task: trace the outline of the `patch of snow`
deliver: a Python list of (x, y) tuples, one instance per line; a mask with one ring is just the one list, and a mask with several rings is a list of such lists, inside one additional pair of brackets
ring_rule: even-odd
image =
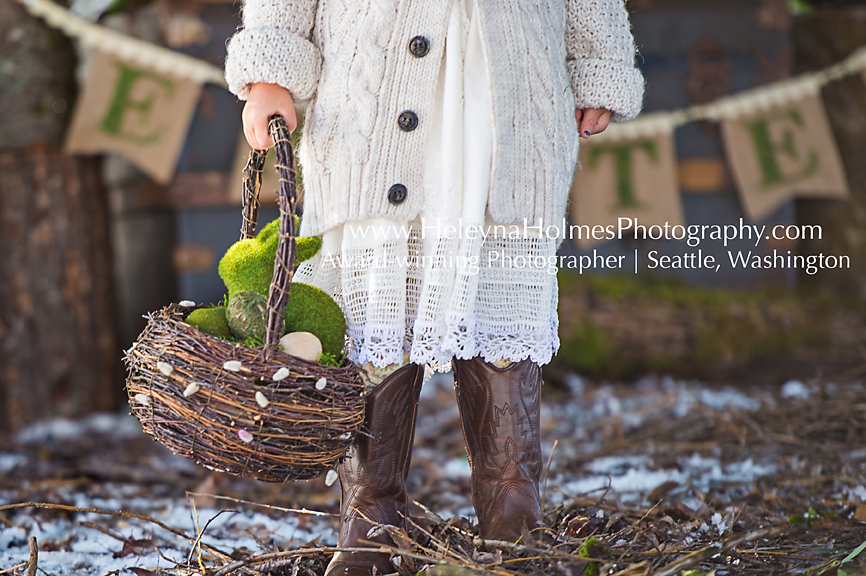
[(753, 481), (759, 477), (769, 475), (776, 471), (776, 466), (770, 464), (766, 465), (755, 464), (751, 458), (741, 462), (732, 463), (725, 467), (724, 475), (721, 480), (727, 482), (749, 482)]
[(576, 398), (580, 398), (583, 396), (585, 389), (585, 382), (580, 376), (574, 373), (568, 373), (565, 379), (565, 383), (571, 395)]
[(0, 473), (5, 474), (10, 472), (17, 467), (26, 463), (27, 459), (23, 455), (15, 454), (8, 454), (0, 453)]
[(721, 411), (733, 408), (746, 411), (753, 411), (758, 410), (761, 406), (760, 402), (738, 391), (731, 388), (727, 388), (717, 391), (706, 389), (701, 390), (699, 397), (701, 403), (714, 410)]
[(25, 530), (19, 527), (8, 527), (1, 531), (0, 532), (0, 551), (10, 549), (13, 545), (20, 546), (24, 543), (27, 543), (28, 535)]
[(591, 461), (586, 467), (595, 474), (612, 474), (621, 473), (627, 467), (635, 467), (643, 465), (647, 462), (647, 457), (643, 456), (611, 456), (597, 458)]
[(468, 461), (461, 458), (453, 458), (446, 463), (443, 467), (446, 475), (451, 478), (468, 477), (471, 475), (471, 468)]
[(82, 437), (80, 436), (102, 434), (117, 437), (124, 437), (142, 434), (141, 426), (133, 416), (127, 414), (111, 413), (93, 414), (81, 420), (74, 420), (59, 418), (37, 422), (23, 429), (16, 434), (17, 441), (23, 444), (32, 444), (48, 442), (54, 440), (67, 440)]
[[(775, 466), (757, 464), (751, 459), (722, 466), (718, 458), (708, 457), (695, 453), (687, 458), (679, 460), (677, 469), (651, 469), (652, 462), (647, 456), (613, 456), (597, 458), (585, 464), (585, 468), (591, 475), (559, 484), (559, 480), (565, 480), (561, 474), (557, 479), (557, 484), (564, 493), (574, 495), (597, 493), (608, 488), (625, 502), (636, 502), (664, 482), (673, 481), (683, 485), (690, 484), (705, 492), (715, 483), (748, 483), (776, 471)], [(550, 499), (556, 504), (564, 499), (561, 494), (553, 494)], [(701, 504), (693, 502), (691, 508), (696, 509)]]
[[(144, 551), (144, 555), (113, 558), (124, 546), (118, 540), (95, 530), (77, 524), (80, 520), (104, 524), (106, 516), (92, 514), (78, 514), (73, 520), (59, 519), (49, 522), (34, 522), (26, 528), (12, 527), (0, 530), (0, 566), (7, 567), (27, 560), (29, 556), (28, 537), (35, 536), (39, 542), (60, 541), (70, 537), (69, 551), (40, 551), (39, 564), (48, 574), (97, 576), (116, 571), (124, 573), (132, 566), (150, 568), (171, 566), (154, 551)], [(334, 545), (338, 534), (327, 520), (313, 516), (304, 529), (300, 529), (297, 515), (288, 513), (278, 519), (254, 510), (219, 513), (215, 508), (198, 509), (198, 527), (202, 528), (213, 519), (201, 541), (227, 550), (245, 546), (252, 551), (261, 548), (252, 535), (262, 539), (271, 539), (283, 548), (295, 547), (318, 538), (323, 545)], [(184, 561), (189, 553), (189, 542), (148, 523), (131, 519), (124, 525), (117, 526), (113, 529), (125, 538), (142, 538), (157, 537), (160, 551), (173, 560)], [(196, 535), (195, 521), (191, 510), (170, 499), (149, 499), (149, 509), (140, 510), (190, 535)], [(113, 499), (89, 499), (76, 494), (73, 500), (77, 506), (94, 507), (111, 504)], [(130, 502), (125, 502), (123, 508), (131, 509)]]
[(801, 380), (790, 380), (783, 385), (781, 389), (781, 395), (785, 398), (806, 400), (811, 396), (811, 392)]
[(721, 514), (717, 512), (711, 517), (711, 521), (713, 525), (717, 528), (720, 534), (724, 533), (726, 531), (727, 527), (726, 523), (724, 522)]
[(849, 499), (858, 499), (861, 501), (866, 501), (866, 486), (862, 485), (852, 488), (847, 489)]
[[(642, 493), (650, 491), (659, 485), (667, 481), (672, 480), (682, 482), (687, 475), (676, 471), (659, 470), (653, 471), (641, 467), (628, 469), (624, 474), (617, 476), (590, 476), (566, 482), (561, 485), (561, 491), (571, 495), (578, 495), (598, 493), (606, 489), (610, 483), (610, 490), (621, 496), (624, 502), (638, 500)], [(561, 495), (556, 494), (551, 497), (554, 502), (562, 500)]]

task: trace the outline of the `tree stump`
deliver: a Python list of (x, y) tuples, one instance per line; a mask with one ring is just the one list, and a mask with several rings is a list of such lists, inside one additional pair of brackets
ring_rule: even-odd
[(0, 432), (15, 430), (35, 420), (55, 416), (79, 416), (92, 411), (114, 409), (121, 394), (119, 371), (120, 348), (117, 337), (107, 202), (98, 158), (65, 156), (59, 149), (74, 96), (74, 51), (68, 39), (27, 14), (17, 2), (1, 2), (0, 7), (0, 119), (0, 315)]
[[(848, 200), (797, 199), (797, 223), (822, 225), (824, 239), (801, 242), (801, 252), (806, 255), (831, 254), (851, 256), (851, 269), (826, 270), (811, 276), (801, 272), (800, 284), (810, 288), (825, 288), (866, 301), (866, 236), (862, 233), (866, 225), (866, 165), (863, 161), (863, 151), (866, 147), (866, 78), (855, 75), (825, 86), (822, 97), (846, 171), (852, 195)], [(840, 61), (866, 42), (866, 7), (860, 5), (847, 8), (824, 9), (795, 18), (793, 32), (797, 73), (820, 69)]]

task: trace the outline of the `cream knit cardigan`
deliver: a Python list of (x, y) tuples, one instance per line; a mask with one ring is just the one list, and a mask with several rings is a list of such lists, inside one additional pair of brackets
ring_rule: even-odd
[[(229, 40), (225, 74), (230, 90), (244, 100), (254, 82), (276, 83), (288, 89), (296, 100), (309, 100), (299, 156), (304, 173), (305, 201), (302, 235), (317, 235), (340, 224), (379, 216), (408, 222), (417, 216), (423, 203), (423, 163), (437, 81), (442, 60), (450, 0), (244, 0), (243, 28)], [(634, 65), (635, 48), (623, 0), (478, 0), (478, 13), (493, 105), (493, 157), (487, 214), (498, 223), (551, 222), (563, 218), (579, 147), (574, 108), (605, 108), (613, 111), (615, 120), (632, 119), (641, 109), (644, 80)], [(397, 124), (404, 111), (417, 116), (417, 127), (407, 132)], [(422, 57), (409, 49), (412, 39), (425, 38), (429, 50)], [(406, 194), (392, 193), (396, 184)]]

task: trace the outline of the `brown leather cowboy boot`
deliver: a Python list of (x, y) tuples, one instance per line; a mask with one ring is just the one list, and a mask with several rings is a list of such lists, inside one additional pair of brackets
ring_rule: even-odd
[[(359, 541), (366, 540), (395, 545), (385, 530), (382, 534), (367, 536), (373, 524), (362, 519), (367, 518), (374, 522), (405, 528), (408, 502), (405, 484), (411, 457), (418, 401), (425, 367), (411, 363), (390, 375), (367, 396), (364, 425), (370, 436), (359, 434), (345, 459), (337, 468), (341, 489), (341, 513), (343, 517), (338, 543), (338, 547), (371, 547)], [(328, 566), (324, 576), (371, 576), (374, 566), (379, 574), (388, 574), (396, 572), (387, 553), (358, 553), (336, 552)]]
[(538, 481), (542, 470), (539, 423), (540, 419), (540, 367), (528, 359), (500, 369), (477, 357), (470, 360), (456, 360), (452, 361), (457, 397), (471, 470), (472, 499), (478, 518), (480, 538), (515, 542), (520, 538), (524, 524), (531, 529), (542, 520)]

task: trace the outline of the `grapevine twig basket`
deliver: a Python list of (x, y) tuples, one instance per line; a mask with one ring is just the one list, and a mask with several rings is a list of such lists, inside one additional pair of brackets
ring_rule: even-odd
[[(288, 129), (281, 117), (273, 117), (269, 125), (277, 149), (277, 164), (280, 175), (280, 237), (268, 302), (266, 342), (263, 348), (251, 348), (211, 336), (183, 321), (193, 308), (174, 304), (149, 315), (147, 325), (125, 357), (128, 372), (127, 389), (132, 410), (146, 432), (174, 452), (212, 469), (271, 482), (313, 478), (334, 466), (349, 447), (364, 418), (364, 388), (352, 363), (337, 367), (306, 361), (277, 350), (296, 257), (295, 209), (296, 195), (294, 164)], [(265, 154), (254, 150), (245, 171), (242, 239), (254, 236), (258, 209), (258, 199)]]

